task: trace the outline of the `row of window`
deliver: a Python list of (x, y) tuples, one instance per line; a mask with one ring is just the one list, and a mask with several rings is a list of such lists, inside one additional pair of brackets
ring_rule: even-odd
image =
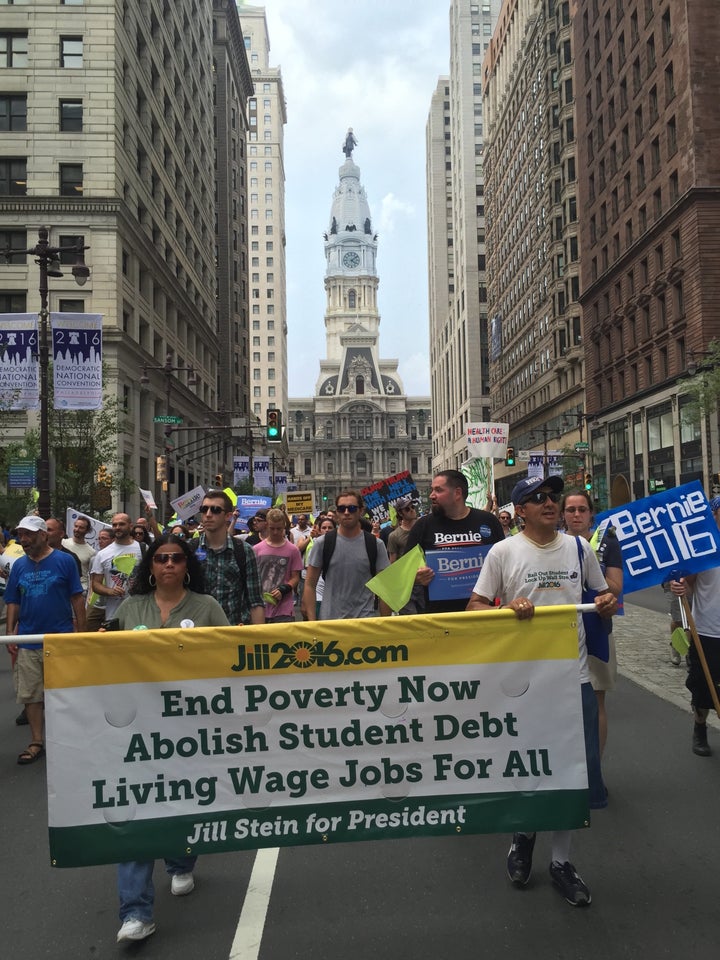
[[(26, 94), (10, 93), (0, 93), (0, 132), (22, 132), (27, 130), (27, 98)], [(83, 128), (83, 99), (59, 99), (58, 104), (58, 127), (61, 132), (81, 132)]]
[[(27, 158), (0, 158), (0, 196), (23, 196), (27, 194)], [(82, 196), (83, 192), (83, 163), (60, 163), (58, 170), (59, 195), (75, 197)]]
[[(19, 32), (4, 31), (0, 33), (0, 68), (28, 68), (28, 34)], [(59, 67), (66, 69), (81, 69), (83, 65), (83, 36), (60, 36), (59, 41)]]

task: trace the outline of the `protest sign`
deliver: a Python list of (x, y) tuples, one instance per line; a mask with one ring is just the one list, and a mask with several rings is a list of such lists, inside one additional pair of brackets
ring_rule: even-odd
[(598, 525), (607, 519), (613, 526), (623, 554), (623, 593), (628, 593), (717, 566), (720, 562), (720, 534), (699, 480), (605, 511), (597, 516)]
[(157, 509), (157, 504), (155, 500), (154, 496), (151, 490), (146, 490), (142, 488), (138, 487), (142, 497), (146, 505), (152, 509)]
[[(531, 622), (519, 622), (511, 612), (488, 612), (221, 628), (116, 632), (99, 644), (96, 634), (47, 635), (44, 639), (50, 848), (54, 866), (75, 866), (168, 856), (174, 851), (197, 854), (273, 846), (501, 831), (571, 829), (588, 824), (588, 799), (580, 687), (577, 677), (577, 614), (574, 607), (539, 608)], [(88, 751), (87, 730), (93, 730), (92, 749)]]
[(315, 512), (314, 507), (314, 491), (306, 490), (304, 491), (294, 491), (285, 493), (284, 498), (287, 514), (290, 516), (301, 514), (311, 515)]
[(428, 585), (428, 596), (431, 601), (440, 600), (468, 600), (471, 594), (481, 570), (484, 559), (491, 546), (491, 544), (471, 547), (455, 547), (445, 550), (428, 550), (425, 554), (426, 564), (433, 570), (435, 575)]
[(197, 513), (205, 495), (205, 488), (202, 486), (196, 486), (195, 488), (170, 501), (179, 519), (183, 521), (192, 518)]
[(372, 520), (384, 523), (389, 519), (389, 504), (404, 496), (410, 496), (415, 499), (419, 499), (417, 488), (409, 471), (404, 471), (377, 482), (360, 490), (366, 509), (371, 516)]
[(509, 423), (478, 422), (476, 423), (468, 423), (466, 427), (466, 436), (469, 456), (481, 458), (498, 458), (505, 457), (507, 449), (509, 432)]
[(90, 526), (84, 540), (92, 547), (97, 550), (98, 549), (97, 536), (101, 529), (112, 530), (111, 524), (100, 521), (87, 514), (70, 507), (66, 508), (66, 520), (65, 525), (68, 536), (72, 535), (73, 528), (75, 521), (79, 518), (83, 518), (87, 520)]
[(493, 495), (494, 486), (493, 471), (493, 458), (473, 457), (462, 464), (461, 471), (468, 481), (468, 495), (466, 499), (466, 504), (472, 507), (480, 509), (486, 509)]

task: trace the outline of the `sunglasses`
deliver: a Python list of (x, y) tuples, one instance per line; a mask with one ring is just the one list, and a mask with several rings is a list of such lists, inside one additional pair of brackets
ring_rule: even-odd
[(583, 506), (579, 507), (570, 506), (565, 508), (565, 512), (572, 513), (586, 513), (590, 512), (588, 507)]
[(173, 565), (185, 562), (185, 554), (181, 551), (176, 552), (156, 553), (153, 558), (154, 561), (159, 563), (162, 565), (166, 565), (170, 561)]
[(560, 503), (563, 494), (551, 492), (538, 491), (523, 499), (522, 503), (524, 504), (531, 503), (541, 505), (545, 503), (548, 499), (553, 503)]
[(359, 507), (356, 505), (339, 505), (335, 508), (338, 513), (354, 513), (358, 511)]
[(214, 515), (218, 515), (226, 512), (224, 507), (219, 505), (210, 505), (202, 504), (199, 511), (202, 514), (211, 513)]

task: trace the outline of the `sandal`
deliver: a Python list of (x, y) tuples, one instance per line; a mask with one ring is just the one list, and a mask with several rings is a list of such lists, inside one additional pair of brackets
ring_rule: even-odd
[(41, 742), (31, 742), (28, 747), (18, 756), (17, 763), (20, 765), (26, 765), (34, 763), (42, 757), (45, 753), (44, 744)]

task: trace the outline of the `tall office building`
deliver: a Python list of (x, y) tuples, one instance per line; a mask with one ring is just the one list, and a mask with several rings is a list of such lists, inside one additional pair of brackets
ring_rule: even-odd
[[(242, 323), (242, 278), (218, 291), (216, 261), (232, 271), (226, 249), (237, 229), (240, 243), (242, 152), (232, 159), (232, 137), (224, 130), (226, 154), (218, 159), (219, 174), (238, 181), (238, 212), (216, 219), (213, 97), (216, 66), (224, 66), (224, 106), (236, 122), (239, 136), (244, 134), (246, 67), (236, 61), (244, 55), (234, 4), (196, 0), (88, 0), (84, 2), (4, 4), (0, 34), (0, 246), (32, 246), (41, 225), (48, 225), (53, 245), (81, 235), (88, 247), (89, 283), (74, 289), (70, 275), (50, 282), (50, 310), (102, 313), (106, 392), (119, 398), (126, 412), (126, 431), (118, 439), (117, 463), (108, 467), (164, 498), (211, 480), (224, 464), (224, 445), (202, 446), (202, 425), (227, 403), (242, 402), (242, 373), (223, 366), (226, 357), (238, 358), (236, 322)], [(28, 257), (0, 266), (0, 311), (38, 310), (36, 266)], [(182, 418), (182, 427), (172, 436), (171, 481), (165, 492), (157, 481), (155, 458), (166, 449), (165, 429), (155, 418), (170, 415)], [(113, 504), (139, 511), (142, 502), (138, 494), (121, 493)], [(23, 435), (27, 420), (24, 414), (4, 415), (15, 435)], [(223, 35), (231, 37), (220, 60), (220, 55)], [(217, 314), (220, 301), (228, 313)], [(244, 268), (238, 251), (237, 270)]]
[(574, 25), (578, 130), (579, 201), (584, 213), (581, 227), (583, 308), (588, 406), (600, 422), (591, 431), (595, 490), (602, 503), (618, 504), (697, 478), (708, 492), (720, 466), (717, 411), (696, 421), (686, 415), (689, 398), (682, 382), (695, 365), (701, 365), (709, 341), (720, 336), (720, 317), (717, 306), (720, 289), (720, 155), (717, 150), (720, 110), (715, 80), (720, 34), (720, 14), (716, 0), (624, 0), (593, 0), (579, 8)]
[(487, 317), (481, 66), (499, 11), (501, 0), (452, 0), (450, 11), (450, 78), (441, 78), (432, 99), (426, 135), (429, 272), (429, 311), (432, 409), (434, 426), (433, 468), (457, 468), (467, 457), (466, 424), (490, 419), (490, 410), (487, 344)]
[[(541, 462), (545, 472), (558, 470), (578, 481), (584, 479), (585, 455), (573, 456), (574, 443), (584, 443), (583, 354), (579, 280), (580, 262), (572, 37), (572, 13), (576, 0), (505, 0), (483, 69), (486, 134), (484, 159), (488, 258), (488, 312), (490, 319), (490, 364), (493, 419), (510, 424), (510, 445)], [(523, 453), (513, 470), (499, 465), (495, 479), (499, 498), (508, 499), (511, 488), (529, 466)]]
[(251, 400), (250, 414), (263, 420), (268, 407), (287, 411), (287, 344), (284, 129), (287, 118), (281, 70), (269, 64), (270, 43), (264, 8), (241, 4), (239, 10), (254, 92), (248, 103), (247, 151), (248, 155), (249, 275), (250, 329), (249, 359)]
[(353, 159), (354, 139), (350, 131), (345, 146), (346, 159), (339, 168), (330, 214), (325, 226), (326, 358), (322, 359), (314, 397), (289, 399), (287, 434), (292, 479), (298, 488), (314, 490), (317, 505), (332, 504), (337, 493), (346, 488), (358, 489), (408, 470), (420, 489), (426, 489), (431, 477), (431, 432), (430, 397), (406, 397), (398, 371), (398, 360), (380, 358), (377, 256), (378, 239), (358, 166)]

